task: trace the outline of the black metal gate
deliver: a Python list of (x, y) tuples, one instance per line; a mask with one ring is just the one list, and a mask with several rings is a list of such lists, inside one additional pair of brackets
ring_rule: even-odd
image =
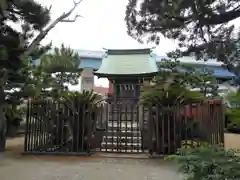
[(97, 128), (97, 136), (100, 142), (97, 150), (104, 152), (109, 152), (140, 153), (144, 153), (143, 138), (143, 131), (144, 118), (138, 105), (138, 101), (135, 99), (125, 99), (121, 98), (121, 99), (113, 101), (114, 100), (108, 100), (103, 111), (105, 112), (100, 120), (106, 120), (100, 124), (104, 125), (100, 128)]

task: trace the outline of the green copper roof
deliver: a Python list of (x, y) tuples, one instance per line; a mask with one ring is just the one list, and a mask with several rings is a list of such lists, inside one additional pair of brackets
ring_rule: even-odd
[(134, 50), (132, 49), (130, 50), (108, 50), (102, 60), (102, 63), (98, 71), (95, 72), (95, 74), (100, 76), (117, 75), (139, 75), (150, 74), (158, 72), (158, 69), (155, 58), (151, 54), (151, 50), (149, 49), (138, 49)]

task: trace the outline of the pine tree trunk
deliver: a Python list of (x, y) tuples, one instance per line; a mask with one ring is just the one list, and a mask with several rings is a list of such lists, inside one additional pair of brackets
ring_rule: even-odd
[(0, 108), (0, 152), (1, 152), (5, 151), (6, 145), (6, 136), (7, 124), (4, 112), (3, 113), (3, 109), (1, 105)]

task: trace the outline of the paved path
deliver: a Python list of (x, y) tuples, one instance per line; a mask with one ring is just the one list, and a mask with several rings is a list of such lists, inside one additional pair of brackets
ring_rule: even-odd
[(64, 157), (60, 160), (54, 159), (48, 161), (46, 156), (42, 159), (37, 157), (15, 159), (11, 159), (5, 158), (0, 156), (0, 180), (15, 180), (13, 179), (21, 180), (179, 180), (181, 175), (178, 175), (173, 167), (159, 160), (153, 160), (129, 159), (125, 159), (119, 158), (115, 159), (111, 158), (101, 158), (89, 160), (83, 159), (78, 159), (73, 160), (73, 157), (69, 159), (64, 160)]
[(25, 156), (21, 155), (16, 151), (16, 147), (13, 149), (9, 149), (6, 153), (0, 154), (0, 180), (180, 180), (180, 175), (176, 171), (174, 165), (167, 163), (163, 160), (143, 159), (116, 158), (102, 157), (97, 156), (95, 157), (80, 157), (34, 156)]

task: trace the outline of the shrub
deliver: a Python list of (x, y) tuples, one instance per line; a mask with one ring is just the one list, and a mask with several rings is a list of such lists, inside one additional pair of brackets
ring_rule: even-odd
[(178, 155), (172, 155), (165, 158), (169, 160), (176, 160), (179, 165), (179, 170), (186, 175), (186, 180), (227, 180), (233, 180), (240, 179), (240, 157), (236, 153), (239, 151), (235, 150), (225, 150), (224, 147), (218, 146), (214, 146), (206, 144), (202, 144), (202, 145), (195, 148), (182, 148), (178, 150)]
[(226, 127), (228, 132), (236, 133), (240, 133), (240, 109), (236, 108), (228, 108), (226, 114), (227, 118)]

